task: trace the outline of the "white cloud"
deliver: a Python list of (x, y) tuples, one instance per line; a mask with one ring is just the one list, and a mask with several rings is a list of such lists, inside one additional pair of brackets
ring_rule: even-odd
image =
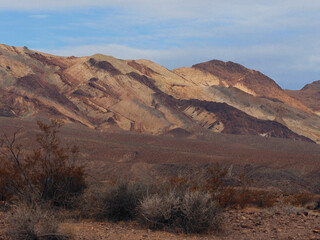
[[(13, 10), (28, 11), (33, 18), (44, 18), (53, 11), (70, 11), (89, 8), (100, 9), (111, 7), (117, 8), (116, 13), (109, 13), (98, 20), (92, 17), (92, 22), (79, 21), (75, 20), (71, 23), (81, 25), (85, 29), (102, 30), (116, 33), (104, 36), (99, 41), (95, 38), (84, 40), (89, 36), (76, 37), (66, 34), (64, 38), (64, 44), (71, 44), (75, 46), (44, 50), (57, 55), (73, 55), (82, 56), (102, 53), (125, 59), (147, 58), (170, 68), (182, 66), (187, 66), (214, 58), (238, 62), (261, 71), (267, 74), (276, 72), (283, 73), (287, 71), (296, 72), (311, 71), (320, 73), (320, 45), (318, 41), (320, 34), (318, 30), (320, 26), (320, 0), (314, 0), (240, 0), (107, 0), (0, 0), (0, 11)], [(146, 24), (147, 32), (134, 31), (129, 33), (125, 31), (145, 23), (152, 23)], [(143, 46), (139, 42), (148, 44), (150, 49), (129, 47), (134, 45)], [(76, 25), (67, 24), (55, 27), (70, 29)], [(192, 38), (196, 39), (194, 46), (192, 41), (188, 42)], [(161, 41), (171, 42), (166, 44)], [(123, 25), (125, 30), (121, 31)], [(109, 44), (100, 44), (104, 42)]]
[(135, 48), (123, 45), (115, 44), (102, 44), (100, 45), (91, 45), (73, 46), (56, 49), (39, 49), (37, 50), (61, 56), (90, 56), (97, 53), (114, 56), (114, 57), (122, 59), (140, 59), (140, 58), (152, 60), (169, 68), (173, 68), (185, 66), (190, 66), (197, 63), (214, 59), (218, 59), (226, 61), (235, 61), (240, 63), (257, 62), (265, 61), (264, 65), (272, 68), (292, 70), (294, 69), (303, 70), (320, 70), (320, 60), (319, 55), (314, 54), (310, 56), (303, 53), (305, 49), (297, 50), (294, 46), (290, 46), (282, 44), (266, 44), (244, 47), (207, 47), (203, 48), (199, 47), (173, 48), (163, 50), (157, 49), (145, 49)]
[(94, 54), (99, 53), (113, 56), (117, 58), (124, 59), (151, 58), (154, 57), (158, 57), (164, 54), (167, 51), (153, 50), (147, 50), (143, 49), (133, 48), (127, 46), (115, 44), (107, 44), (103, 45), (89, 45), (75, 46), (67, 47), (56, 49), (49, 50), (45, 49), (39, 49), (40, 51), (49, 52), (49, 53), (61, 56), (72, 56), (70, 55), (79, 56), (90, 56)]
[(262, 1), (250, 0), (228, 0), (224, 1), (218, 0), (203, 0), (199, 1), (193, 0), (116, 0), (57, 0), (53, 1), (51, 0), (0, 0), (0, 10), (44, 10), (48, 11), (55, 10), (68, 10), (91, 7), (107, 7), (111, 6), (126, 9), (130, 9), (133, 11), (139, 11), (146, 16), (155, 16), (165, 18), (208, 18), (213, 17), (233, 16), (245, 18), (254, 14), (258, 17), (262, 15), (278, 15), (286, 12), (303, 11), (317, 11), (320, 7), (320, 2), (317, 0), (307, 0), (303, 1), (297, 0), (266, 0)]
[[(320, 59), (317, 54), (312, 55), (304, 54), (305, 49), (296, 49), (295, 47), (281, 44), (275, 45), (260, 45), (244, 47), (217, 47), (201, 48), (197, 47), (181, 48), (173, 48), (164, 50), (144, 49), (135, 48), (127, 46), (115, 44), (108, 44), (104, 45), (89, 45), (68, 47), (57, 49), (42, 49), (39, 51), (48, 52), (56, 55), (65, 56), (90, 56), (96, 53), (100, 53), (122, 59), (146, 59), (151, 60), (170, 69), (186, 66), (190, 66), (198, 63), (215, 59), (226, 61), (233, 61), (241, 64), (245, 66), (262, 72), (272, 78), (283, 87), (296, 89), (302, 87), (309, 82), (317, 79), (317, 74), (320, 74)], [(294, 79), (295, 74), (300, 77), (303, 76), (303, 79)]]

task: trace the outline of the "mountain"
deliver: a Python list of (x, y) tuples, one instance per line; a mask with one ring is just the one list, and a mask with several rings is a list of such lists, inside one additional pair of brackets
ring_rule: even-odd
[(223, 102), (259, 119), (276, 121), (288, 127), (295, 132), (302, 135), (307, 136), (315, 141), (319, 142), (320, 127), (319, 126), (319, 118), (314, 110), (310, 108), (297, 99), (292, 97), (271, 79), (260, 72), (246, 68), (239, 64), (231, 62), (225, 62), (214, 60), (208, 62), (194, 65), (190, 68), (178, 68), (173, 71), (191, 82), (193, 82), (199, 86), (203, 86), (206, 90), (204, 94), (209, 93), (211, 101)]
[(11, 119), (61, 118), (68, 123), (79, 123), (90, 128), (102, 131), (129, 131), (159, 135), (169, 135), (192, 138), (212, 134), (216, 132), (231, 134), (286, 138), (296, 140), (320, 142), (319, 117), (313, 109), (284, 91), (271, 79), (259, 72), (248, 69), (238, 64), (230, 62), (225, 63), (217, 60), (195, 65), (190, 68), (182, 68), (171, 71), (153, 62), (146, 60), (122, 60), (109, 56), (98, 54), (88, 57), (59, 57), (23, 48), (0, 45), (0, 117)]
[(320, 115), (320, 80), (316, 81), (314, 81), (314, 82), (305, 86), (300, 90), (296, 91), (292, 90), (286, 90), (286, 93), (292, 97), (295, 98), (307, 106), (319, 115)]

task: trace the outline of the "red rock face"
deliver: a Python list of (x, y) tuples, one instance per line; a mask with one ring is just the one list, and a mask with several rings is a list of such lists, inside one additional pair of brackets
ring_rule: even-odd
[[(243, 135), (259, 135), (267, 137), (275, 137), (306, 141), (320, 141), (320, 131), (313, 130), (312, 123), (319, 120), (300, 102), (292, 99), (271, 79), (257, 71), (250, 70), (239, 64), (214, 60), (206, 63), (194, 65), (192, 69), (198, 69), (230, 85), (221, 87), (214, 90), (212, 85), (206, 86), (198, 85), (188, 78), (182, 78), (177, 74), (149, 61), (125, 61), (101, 55), (81, 58), (69, 57), (58, 57), (26, 49), (0, 45), (0, 90), (1, 94), (0, 111), (0, 116), (14, 118), (32, 118), (39, 117), (54, 118), (59, 117), (68, 122), (78, 122), (88, 127), (102, 130), (117, 129), (155, 134), (167, 134), (188, 137), (199, 134), (215, 132)], [(215, 102), (216, 92), (223, 94), (224, 102)], [(251, 95), (241, 90), (238, 83), (256, 94)], [(298, 123), (305, 128), (295, 127), (294, 121)]]

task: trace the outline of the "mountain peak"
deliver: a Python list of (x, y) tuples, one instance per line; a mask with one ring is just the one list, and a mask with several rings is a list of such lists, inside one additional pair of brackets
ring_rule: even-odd
[(215, 74), (220, 73), (218, 72), (222, 69), (232, 73), (244, 73), (250, 70), (241, 65), (242, 64), (235, 63), (231, 61), (224, 62), (224, 61), (214, 59), (210, 61), (193, 65), (192, 67), (204, 70), (205, 71)]
[(188, 132), (191, 136), (199, 134), (212, 134), (213, 132), (280, 137), (308, 141), (320, 141), (320, 132), (312, 124), (315, 120), (300, 102), (291, 98), (271, 79), (259, 72), (247, 68), (237, 63), (214, 60), (201, 64), (197, 64), (190, 68), (182, 68), (171, 71), (166, 68), (148, 60), (122, 60), (106, 55), (98, 54), (88, 57), (59, 57), (23, 48), (17, 48), (0, 44), (0, 116), (15, 118), (35, 118), (39, 117), (56, 118), (61, 118), (67, 122), (78, 122), (90, 128), (94, 128), (104, 131), (111, 129), (118, 129), (153, 134), (171, 134), (173, 129), (182, 129), (178, 132)]

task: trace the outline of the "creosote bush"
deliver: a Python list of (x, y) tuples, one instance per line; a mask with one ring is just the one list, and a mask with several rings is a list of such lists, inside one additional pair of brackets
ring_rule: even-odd
[(191, 191), (187, 190), (183, 192), (172, 189), (171, 191), (160, 194), (149, 195), (141, 201), (140, 211), (141, 219), (148, 227), (156, 229), (163, 229), (176, 232), (195, 233), (205, 233), (217, 231), (221, 228), (222, 220), (221, 213), (221, 209), (211, 197), (210, 194), (199, 191)]
[(94, 187), (88, 188), (82, 197), (81, 210), (83, 217), (93, 218), (97, 220), (102, 220), (107, 219), (111, 221), (124, 221), (131, 220), (135, 219), (138, 213), (138, 208), (139, 203), (147, 193), (147, 188), (144, 184), (124, 182), (118, 182), (112, 185), (100, 187), (101, 188)]
[(28, 154), (23, 151), (23, 146), (16, 144), (16, 137), (19, 131), (15, 132), (12, 138), (4, 134), (0, 147), (0, 197), (6, 199), (12, 196), (18, 197), (22, 200), (31, 201), (37, 200), (41, 201), (50, 202), (58, 206), (69, 206), (72, 198), (82, 193), (86, 186), (84, 168), (77, 165), (78, 155), (78, 150), (75, 146), (70, 149), (62, 147), (57, 135), (59, 129), (63, 124), (57, 120), (52, 120), (49, 125), (38, 120), (38, 125), (41, 133), (37, 135), (36, 141), (39, 147)]

